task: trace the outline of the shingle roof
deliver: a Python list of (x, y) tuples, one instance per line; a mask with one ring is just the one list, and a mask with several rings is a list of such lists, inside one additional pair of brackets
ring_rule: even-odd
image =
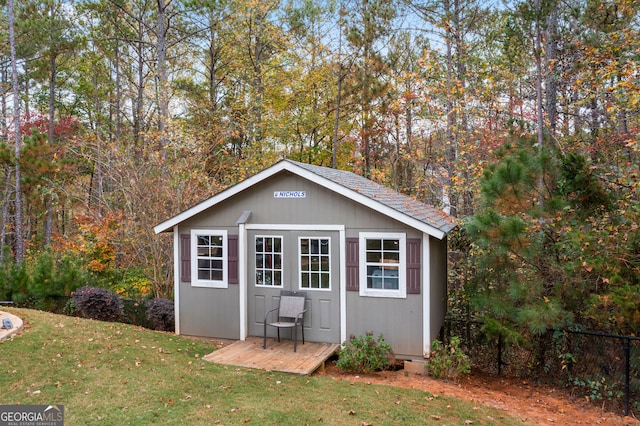
[(408, 196), (399, 193), (389, 188), (351, 172), (286, 160), (291, 163), (323, 178), (338, 184), (347, 189), (367, 197), (374, 201), (397, 211), (414, 219), (427, 224), (447, 233), (457, 226), (455, 220), (444, 212)]

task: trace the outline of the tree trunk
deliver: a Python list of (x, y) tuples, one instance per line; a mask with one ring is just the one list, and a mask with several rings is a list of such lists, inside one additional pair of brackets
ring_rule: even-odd
[[(542, 32), (540, 18), (537, 18), (535, 22), (535, 31), (534, 52), (536, 76), (536, 103), (537, 125), (537, 138), (538, 148), (542, 149), (544, 141), (544, 129), (543, 106), (543, 101), (542, 82), (543, 78), (542, 73)], [(535, 1), (536, 10), (539, 14), (540, 10), (540, 0)]]
[(16, 262), (21, 262), (24, 257), (24, 247), (22, 218), (22, 203), (21, 174), (20, 161), (21, 139), (20, 94), (18, 78), (16, 54), (15, 33), (14, 0), (8, 0), (8, 18), (9, 36), (12, 76), (13, 107), (15, 143), (15, 227), (15, 254)]
[(11, 168), (7, 166), (6, 170), (5, 185), (2, 201), (2, 215), (0, 224), (1, 228), (0, 233), (0, 264), (4, 259), (4, 247), (6, 246), (7, 234), (7, 228), (9, 224), (9, 210), (11, 187), (10, 188), (11, 178)]
[[(50, 70), (49, 93), (49, 112), (48, 135), (48, 142), (51, 147), (54, 144), (55, 128), (55, 95), (57, 68), (56, 61), (57, 54), (54, 46), (50, 46), (51, 49), (49, 61)], [(44, 227), (44, 240), (45, 246), (49, 246), (51, 244), (52, 236), (53, 206), (52, 195), (52, 183), (49, 183), (47, 193), (44, 197), (46, 211), (46, 215)], [(52, 5), (50, 12), (52, 17), (55, 12)]]
[(340, 20), (338, 28), (339, 30), (338, 59), (339, 65), (338, 69), (337, 90), (336, 106), (334, 118), (332, 150), (332, 168), (337, 168), (337, 150), (338, 140), (339, 124), (342, 95), (343, 63), (342, 65), (342, 16), (343, 12), (342, 5), (340, 5), (339, 12), (340, 16)]
[(116, 122), (115, 137), (116, 141), (119, 141), (121, 137), (122, 124), (121, 103), (121, 79), (120, 60), (119, 43), (116, 42), (115, 51), (115, 62), (114, 66), (115, 70), (115, 86), (116, 90), (115, 97), (115, 106), (114, 106), (116, 117)]
[[(445, 102), (445, 111), (447, 120), (446, 129), (446, 160), (447, 178), (450, 197), (449, 201), (450, 205), (450, 213), (453, 217), (457, 217), (458, 211), (458, 205), (456, 191), (452, 190), (453, 183), (454, 179), (455, 167), (457, 160), (457, 144), (455, 132), (455, 114), (453, 97), (455, 88), (453, 50), (453, 39), (451, 25), (446, 29), (445, 36), (446, 54), (447, 92)], [(451, 12), (451, 5), (449, 0), (444, 0), (443, 4), (445, 16), (450, 16)]]
[(547, 18), (547, 28), (545, 40), (545, 59), (546, 71), (545, 82), (546, 104), (546, 115), (549, 128), (549, 132), (552, 137), (555, 135), (557, 124), (557, 75), (555, 70), (557, 58), (558, 46), (557, 34), (558, 14), (557, 6), (553, 8)]
[(171, 4), (171, 0), (165, 4), (165, 0), (157, 0), (158, 10), (157, 37), (157, 61), (158, 79), (159, 101), (159, 110), (160, 114), (159, 119), (158, 128), (160, 136), (161, 152), (161, 157), (164, 161), (167, 156), (167, 147), (168, 143), (167, 132), (167, 126), (169, 114), (168, 111), (168, 88), (166, 64), (166, 36), (167, 32), (166, 17), (166, 9)]
[(364, 29), (364, 45), (363, 60), (364, 70), (362, 80), (362, 127), (361, 132), (363, 156), (364, 156), (364, 177), (369, 178), (371, 174), (370, 161), (370, 145), (371, 129), (372, 125), (371, 120), (371, 92), (369, 80), (369, 68), (371, 57), (371, 48), (370, 44), (371, 40), (371, 26), (369, 19), (368, 0), (363, 0), (362, 12)]
[(134, 140), (137, 144), (141, 143), (143, 138), (142, 135), (143, 130), (142, 126), (143, 118), (143, 107), (144, 85), (144, 71), (143, 42), (142, 38), (143, 30), (143, 23), (141, 19), (138, 23), (138, 35), (139, 39), (136, 44), (136, 51), (138, 64), (138, 74), (136, 102), (136, 106), (134, 112), (135, 115), (134, 120)]

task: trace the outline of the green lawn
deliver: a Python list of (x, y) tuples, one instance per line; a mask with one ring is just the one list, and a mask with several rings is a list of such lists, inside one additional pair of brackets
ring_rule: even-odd
[(383, 386), (353, 384), (324, 377), (304, 377), (218, 365), (203, 361), (202, 357), (215, 349), (210, 343), (118, 323), (108, 323), (62, 316), (33, 310), (5, 308), (25, 321), (25, 329), (20, 335), (0, 343), (0, 404), (64, 404), (66, 425), (124, 425), (293, 424), (361, 425), (404, 424), (488, 424), (509, 425), (522, 424), (517, 419), (507, 416), (500, 410), (478, 407), (461, 400), (433, 396), (426, 392)]

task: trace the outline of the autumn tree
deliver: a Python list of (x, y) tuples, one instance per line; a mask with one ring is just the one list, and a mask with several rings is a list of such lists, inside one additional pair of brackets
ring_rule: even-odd
[(392, 34), (392, 25), (396, 10), (392, 2), (373, 0), (360, 0), (344, 6), (347, 11), (345, 18), (347, 30), (346, 40), (354, 58), (354, 62), (350, 71), (351, 77), (346, 83), (353, 103), (358, 105), (358, 116), (357, 123), (359, 147), (359, 154), (361, 158), (361, 174), (366, 177), (372, 177), (372, 172), (381, 158), (381, 151), (384, 144), (384, 131), (380, 118), (386, 116), (388, 82), (385, 78), (388, 72), (383, 50)]

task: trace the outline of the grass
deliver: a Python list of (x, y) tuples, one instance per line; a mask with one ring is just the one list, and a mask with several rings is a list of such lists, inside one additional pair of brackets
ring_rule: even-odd
[(101, 322), (23, 309), (5, 308), (25, 321), (25, 331), (0, 344), (0, 404), (64, 404), (66, 425), (104, 425), (189, 424), (194, 425), (227, 424), (281, 424), (302, 425), (309, 424), (346, 425), (417, 424), (488, 424), (509, 425), (522, 424), (517, 419), (507, 416), (501, 411), (446, 397), (439, 397), (417, 390), (336, 381), (328, 377), (298, 376), (218, 365), (201, 359), (216, 348), (211, 343), (123, 324)]

